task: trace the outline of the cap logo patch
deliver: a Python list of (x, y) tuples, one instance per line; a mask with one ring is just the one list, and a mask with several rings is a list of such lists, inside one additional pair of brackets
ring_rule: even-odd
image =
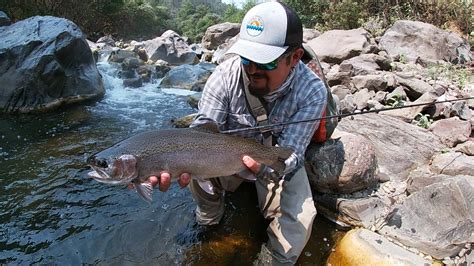
[(251, 36), (255, 37), (259, 35), (263, 32), (264, 28), (264, 26), (263, 22), (261, 18), (257, 16), (255, 16), (249, 21), (246, 27), (247, 33)]

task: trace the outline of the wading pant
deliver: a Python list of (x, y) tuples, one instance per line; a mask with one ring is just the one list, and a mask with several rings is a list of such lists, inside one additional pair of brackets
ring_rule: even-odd
[[(290, 181), (281, 181), (277, 184), (270, 181), (259, 180), (255, 181), (260, 209), (265, 217), (269, 219), (273, 219), (267, 229), (269, 240), (266, 246), (274, 259), (274, 265), (286, 265), (295, 264), (311, 234), (312, 225), (316, 212), (308, 179), (305, 169), (302, 166), (291, 179)], [(224, 210), (224, 199), (225, 191), (233, 191), (243, 182), (242, 179), (235, 177), (220, 177), (212, 181), (216, 191), (215, 195), (211, 195), (202, 190), (196, 180), (192, 180), (189, 186), (191, 192), (197, 204), (196, 217), (198, 224), (207, 225), (217, 224), (223, 216)]]

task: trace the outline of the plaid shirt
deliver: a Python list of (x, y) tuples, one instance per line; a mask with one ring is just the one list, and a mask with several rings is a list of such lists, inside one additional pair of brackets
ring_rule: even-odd
[[(241, 64), (239, 56), (227, 60), (217, 67), (206, 82), (199, 105), (199, 112), (192, 126), (202, 124), (212, 120), (217, 122), (220, 130), (227, 130), (231, 129), (256, 126), (257, 122), (250, 112), (247, 105), (243, 85), (240, 79)], [(321, 117), (327, 101), (327, 92), (323, 83), (301, 60), (294, 69), (295, 73), (291, 75), (292, 79), (284, 82), (290, 87), (272, 103), (273, 107), (268, 115), (269, 124), (317, 118)], [(311, 122), (294, 124), (272, 129), (272, 133), (276, 138), (278, 146), (293, 148), (294, 152), (285, 162), (287, 166), (285, 170), (286, 174), (294, 171), (303, 165), (305, 151), (315, 131), (319, 124), (319, 120)], [(242, 136), (255, 138), (261, 140), (261, 134), (248, 131)]]

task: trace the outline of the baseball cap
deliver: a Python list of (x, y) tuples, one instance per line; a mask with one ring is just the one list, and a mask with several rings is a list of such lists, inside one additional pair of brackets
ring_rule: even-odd
[(235, 53), (254, 62), (264, 64), (273, 61), (283, 54), (289, 46), (300, 46), (303, 41), (303, 35), (302, 24), (296, 13), (291, 9), (282, 3), (278, 2), (266, 2), (255, 6), (246, 13), (241, 25), (239, 38), (226, 53)]

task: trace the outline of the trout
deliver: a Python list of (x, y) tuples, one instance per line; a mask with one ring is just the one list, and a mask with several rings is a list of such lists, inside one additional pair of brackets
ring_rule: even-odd
[(215, 177), (231, 176), (248, 170), (242, 162), (242, 158), (245, 154), (273, 169), (281, 175), (286, 167), (284, 161), (294, 152), (291, 148), (265, 146), (253, 139), (248, 139), (233, 135), (221, 134), (218, 129), (216, 124), (210, 123), (196, 127), (183, 129), (170, 129), (149, 131), (133, 136), (89, 157), (87, 162), (93, 170), (87, 175), (100, 182), (110, 184), (126, 184), (133, 183), (138, 193), (147, 201), (151, 202), (153, 189), (150, 183), (146, 181), (149, 176), (159, 176), (162, 171), (169, 171), (173, 182), (183, 173), (189, 173), (192, 178), (202, 181)]

